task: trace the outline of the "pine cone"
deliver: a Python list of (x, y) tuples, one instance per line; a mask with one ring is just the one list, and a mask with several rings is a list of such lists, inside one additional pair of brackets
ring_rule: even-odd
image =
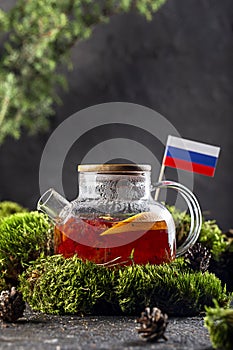
[(17, 291), (15, 287), (11, 287), (11, 291), (7, 290), (1, 292), (0, 297), (0, 319), (7, 322), (15, 322), (18, 318), (22, 317), (25, 309), (25, 303), (22, 298), (22, 293)]
[(196, 243), (193, 247), (188, 250), (184, 257), (185, 257), (185, 259), (188, 263), (191, 268), (195, 271), (199, 271), (206, 272), (209, 266), (211, 255), (208, 249), (200, 243)]
[(137, 319), (137, 323), (140, 323), (141, 326), (137, 329), (138, 332), (143, 339), (147, 341), (153, 342), (157, 341), (161, 338), (165, 340), (167, 340), (167, 339), (164, 334), (168, 323), (168, 317), (166, 314), (162, 314), (160, 309), (153, 307), (152, 314), (149, 307), (147, 307), (144, 312), (141, 313), (141, 317)]

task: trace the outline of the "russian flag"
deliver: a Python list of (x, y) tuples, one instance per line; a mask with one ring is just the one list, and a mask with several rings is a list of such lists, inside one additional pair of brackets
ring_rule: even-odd
[(163, 161), (164, 166), (176, 168), (183, 170), (189, 171), (208, 176), (214, 176), (214, 174), (220, 150), (220, 147), (213, 146), (211, 145), (198, 142), (176, 137), (169, 135), (168, 138)]

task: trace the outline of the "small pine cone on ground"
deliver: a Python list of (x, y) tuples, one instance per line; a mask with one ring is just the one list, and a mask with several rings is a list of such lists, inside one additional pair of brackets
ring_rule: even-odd
[(153, 308), (151, 313), (149, 306), (147, 307), (144, 312), (141, 313), (141, 317), (137, 319), (137, 323), (141, 324), (140, 325), (140, 326), (141, 327), (137, 328), (137, 331), (141, 337), (142, 338), (147, 341), (153, 342), (157, 341), (161, 338), (165, 340), (167, 340), (167, 339), (164, 334), (165, 333), (168, 322), (168, 317), (166, 314), (162, 314), (161, 310), (155, 307)]
[(0, 295), (0, 320), (8, 322), (15, 322), (18, 318), (22, 317), (25, 309), (25, 302), (23, 301), (22, 294), (21, 292), (17, 291), (15, 287), (11, 287), (11, 291), (7, 290), (2, 291)]

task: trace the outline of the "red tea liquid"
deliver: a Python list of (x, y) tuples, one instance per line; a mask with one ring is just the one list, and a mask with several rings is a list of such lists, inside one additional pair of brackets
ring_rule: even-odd
[(110, 266), (116, 264), (122, 264), (129, 265), (133, 262), (137, 264), (144, 264), (148, 263), (155, 264), (160, 264), (164, 262), (169, 262), (175, 258), (175, 239), (169, 238), (166, 221), (159, 221), (154, 223), (142, 222), (121, 223), (120, 228), (116, 233), (105, 235), (100, 235), (108, 229), (119, 223), (119, 220), (113, 221), (100, 218), (94, 220), (70, 218), (66, 223), (55, 227), (55, 254), (61, 254), (65, 257), (70, 257), (76, 254), (83, 260), (89, 260), (99, 264), (105, 264)]

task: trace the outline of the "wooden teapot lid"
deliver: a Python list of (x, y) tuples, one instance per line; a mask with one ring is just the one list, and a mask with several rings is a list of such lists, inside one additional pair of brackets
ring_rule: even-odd
[(111, 174), (116, 173), (138, 173), (147, 171), (151, 171), (151, 165), (147, 164), (132, 164), (128, 163), (130, 164), (84, 164), (78, 165), (78, 172), (88, 172), (107, 173)]

